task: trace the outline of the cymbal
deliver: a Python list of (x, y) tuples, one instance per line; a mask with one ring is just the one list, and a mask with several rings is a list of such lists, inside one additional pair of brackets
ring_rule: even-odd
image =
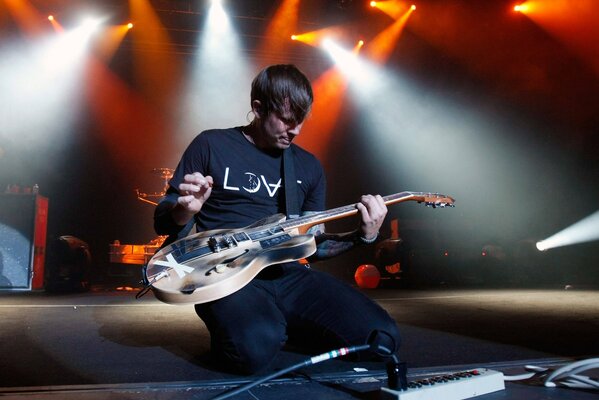
[(173, 173), (174, 173), (174, 169), (168, 168), (153, 168), (151, 171), (151, 173), (157, 174), (162, 176), (163, 177), (168, 177), (168, 178), (172, 177)]

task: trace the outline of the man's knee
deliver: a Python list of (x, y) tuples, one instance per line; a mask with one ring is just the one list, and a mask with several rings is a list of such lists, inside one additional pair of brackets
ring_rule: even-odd
[(220, 360), (227, 368), (242, 374), (254, 374), (266, 368), (275, 357), (283, 345), (285, 340), (284, 333), (274, 329), (265, 328), (258, 331), (256, 329), (250, 330), (245, 330), (237, 335), (235, 339), (218, 345), (213, 344), (213, 349)]

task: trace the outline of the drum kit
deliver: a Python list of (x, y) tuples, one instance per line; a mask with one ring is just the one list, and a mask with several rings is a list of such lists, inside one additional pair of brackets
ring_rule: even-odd
[(138, 200), (154, 205), (158, 205), (158, 200), (165, 195), (169, 185), (169, 180), (172, 178), (174, 170), (169, 168), (153, 168), (151, 171), (152, 174), (157, 175), (161, 178), (164, 184), (162, 192), (146, 193), (139, 190), (141, 189), (135, 189)]
[[(146, 264), (149, 260), (165, 241), (166, 236), (159, 236), (145, 244), (122, 244), (117, 239), (109, 245), (109, 250), (110, 262), (124, 264), (133, 264), (142, 265)], [(169, 185), (169, 180), (172, 178), (174, 170), (169, 168), (154, 168), (149, 172), (160, 177), (163, 183), (163, 187), (161, 192), (146, 193), (139, 189), (135, 189), (138, 200), (155, 206), (166, 193)]]

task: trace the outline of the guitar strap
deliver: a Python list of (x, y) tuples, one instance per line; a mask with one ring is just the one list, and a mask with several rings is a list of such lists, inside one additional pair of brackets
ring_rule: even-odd
[(299, 198), (297, 192), (297, 181), (295, 173), (293, 154), (293, 147), (291, 146), (283, 151), (283, 168), (284, 176), (283, 178), (285, 193), (286, 214), (288, 219), (297, 218), (300, 214), (300, 208), (298, 202)]

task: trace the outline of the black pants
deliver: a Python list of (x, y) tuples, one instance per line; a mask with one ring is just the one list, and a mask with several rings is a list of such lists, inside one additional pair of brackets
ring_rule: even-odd
[(196, 305), (196, 312), (203, 320), (211, 334), (211, 351), (224, 366), (237, 372), (249, 374), (257, 372), (266, 367), (288, 340), (292, 339), (311, 344), (310, 349), (326, 350), (364, 344), (375, 329), (384, 332), (384, 346), (396, 353), (400, 344), (399, 332), (396, 325), (387, 312), (359, 291), (327, 274), (295, 263), (268, 267), (242, 289), (224, 298), (212, 302)]

